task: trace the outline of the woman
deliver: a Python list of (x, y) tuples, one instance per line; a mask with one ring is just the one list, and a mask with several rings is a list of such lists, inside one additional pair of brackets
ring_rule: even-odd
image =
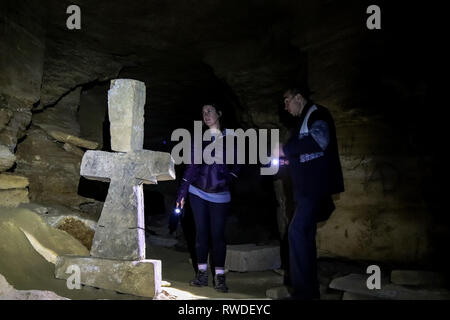
[[(225, 135), (225, 131), (221, 127), (221, 121), (222, 114), (217, 105), (207, 104), (202, 107), (203, 123), (213, 132), (218, 132), (217, 139), (223, 139), (224, 152), (216, 156), (223, 159), (222, 164), (217, 161), (207, 165), (203, 160), (201, 164), (194, 164), (193, 160), (186, 168), (177, 196), (176, 207), (183, 207), (188, 194), (194, 217), (196, 232), (196, 249), (198, 268), (195, 278), (189, 283), (193, 286), (208, 286), (207, 261), (210, 244), (211, 246), (215, 272), (214, 281), (214, 289), (223, 292), (227, 292), (228, 288), (225, 281), (224, 269), (226, 253), (225, 230), (225, 224), (231, 198), (229, 187), (232, 180), (237, 177), (239, 166), (235, 163), (230, 171), (225, 163), (226, 155), (226, 140), (234, 137)], [(202, 152), (210, 142), (203, 142)], [(208, 243), (211, 235), (211, 244)]]

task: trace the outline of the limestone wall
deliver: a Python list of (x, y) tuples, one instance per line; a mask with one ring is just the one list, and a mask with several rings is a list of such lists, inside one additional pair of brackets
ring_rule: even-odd
[(422, 178), (428, 174), (417, 156), (413, 157), (403, 154), (384, 153), (382, 143), (395, 143), (387, 127), (375, 120), (364, 123), (357, 124), (349, 123), (342, 123), (337, 127), (344, 175), (345, 190), (336, 201), (337, 209), (326, 223), (319, 228), (317, 237), (319, 253), (323, 255), (328, 254), (364, 260), (414, 262), (424, 262), (429, 258), (432, 251), (432, 244), (430, 238), (433, 226), (433, 220), (424, 200), (421, 190)]
[[(43, 26), (43, 14), (38, 3), (26, 4), (22, 2), (8, 1), (2, 1), (0, 8), (1, 13), (0, 18), (0, 57), (0, 173), (14, 167), (16, 161), (15, 150), (19, 139), (25, 136), (27, 127), (31, 120), (31, 110), (34, 104), (39, 100), (43, 69), (43, 60), (45, 49), (45, 32)], [(22, 202), (28, 202), (28, 183), (23, 186), (10, 185), (0, 188), (0, 205), (15, 206)], [(10, 181), (10, 176), (1, 174), (3, 182), (7, 177)]]
[[(192, 125), (191, 119), (200, 119), (200, 99), (219, 90), (242, 128), (281, 128), (281, 138), (287, 134), (286, 115), (282, 110), (282, 92), (294, 79), (309, 81), (315, 101), (329, 107), (336, 121), (346, 190), (336, 202), (338, 208), (329, 221), (319, 227), (317, 240), (321, 254), (360, 259), (412, 261), (424, 261), (436, 248), (448, 231), (432, 211), (436, 198), (440, 195), (438, 187), (433, 186), (430, 165), (434, 160), (427, 146), (429, 131), (423, 130), (419, 110), (430, 96), (416, 62), (427, 46), (403, 48), (400, 43), (393, 50), (387, 50), (385, 33), (368, 33), (364, 26), (365, 7), (355, 0), (344, 6), (338, 1), (313, 1), (281, 2), (269, 5), (265, 2), (249, 2), (234, 6), (228, 1), (214, 1), (204, 5), (203, 10), (171, 4), (163, 7), (141, 0), (135, 5), (143, 10), (133, 10), (126, 1), (106, 5), (101, 19), (86, 0), (83, 20), (89, 31), (71, 32), (65, 28), (64, 1), (47, 1), (46, 7), (31, 1), (8, 1), (1, 1), (0, 40), (0, 172), (25, 176), (30, 183), (27, 187), (13, 188), (20, 199), (56, 203), (75, 208), (92, 201), (79, 195), (79, 165), (85, 150), (100, 148), (102, 130), (87, 127), (86, 118), (94, 125), (100, 125), (107, 105), (96, 107), (97, 99), (80, 109), (80, 91), (122, 75), (146, 82), (148, 102), (145, 117), (152, 130), (146, 130), (144, 141), (165, 149), (173, 127)], [(276, 221), (275, 208), (266, 205), (271, 196), (258, 176), (249, 174), (241, 184), (242, 196), (236, 199), (235, 231), (245, 227), (241, 221), (264, 221), (266, 227)], [(166, 196), (166, 206), (170, 207), (177, 187), (174, 183), (157, 189)], [(267, 239), (266, 230), (260, 225), (245, 234)], [(10, 189), (0, 190), (0, 205), (5, 204), (1, 199), (9, 198)], [(390, 46), (402, 39), (403, 34), (394, 34)], [(159, 12), (150, 21), (145, 13)], [(89, 112), (95, 107), (95, 122)], [(119, 73), (124, 66), (129, 66), (127, 72)], [(259, 12), (250, 18), (247, 12)], [(402, 127), (396, 125), (400, 118)]]

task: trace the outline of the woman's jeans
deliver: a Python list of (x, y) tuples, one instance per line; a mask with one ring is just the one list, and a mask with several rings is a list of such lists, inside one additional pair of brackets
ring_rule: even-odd
[(193, 212), (196, 230), (196, 251), (198, 264), (206, 264), (209, 250), (209, 239), (211, 239), (212, 253), (213, 263), (216, 268), (224, 268), (225, 264), (226, 253), (225, 226), (226, 219), (229, 207), (229, 203), (216, 203), (204, 200), (201, 198), (193, 194), (189, 194), (190, 203)]

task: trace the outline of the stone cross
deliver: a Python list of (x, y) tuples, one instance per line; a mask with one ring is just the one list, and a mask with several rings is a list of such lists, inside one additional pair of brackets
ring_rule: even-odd
[(111, 149), (118, 152), (92, 151), (87, 151), (82, 159), (81, 170), (81, 175), (89, 179), (105, 181), (110, 181), (108, 193), (94, 237), (90, 254), (94, 257), (118, 260), (145, 260), (145, 238), (143, 188), (143, 184), (155, 184), (159, 181), (175, 179), (174, 161), (169, 153), (151, 151), (143, 149), (143, 134), (145, 94), (145, 86), (143, 82), (129, 79), (117, 79), (111, 81), (111, 86), (108, 92), (108, 107), (111, 137)]

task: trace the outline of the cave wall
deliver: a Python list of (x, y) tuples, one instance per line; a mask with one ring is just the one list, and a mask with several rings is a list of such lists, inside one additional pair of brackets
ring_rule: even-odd
[[(283, 91), (293, 80), (308, 81), (315, 101), (328, 107), (335, 118), (346, 191), (336, 199), (337, 210), (326, 223), (319, 225), (317, 238), (319, 254), (369, 260), (413, 262), (424, 262), (436, 248), (436, 241), (430, 233), (449, 234), (446, 224), (437, 225), (435, 216), (430, 213), (430, 201), (423, 192), (424, 182), (430, 175), (430, 158), (420, 139), (419, 119), (407, 114), (404, 127), (399, 128), (392, 124), (404, 114), (399, 111), (407, 105), (422, 105), (429, 95), (426, 82), (405, 71), (419, 53), (404, 61), (402, 54), (383, 49), (394, 41), (381, 32), (371, 33), (364, 28), (364, 4), (355, 0), (342, 7), (338, 1), (292, 1), (265, 4), (251, 1), (240, 3), (212, 1), (197, 11), (185, 4), (139, 3), (140, 13), (121, 0), (112, 5), (99, 1), (99, 7), (108, 19), (100, 20), (87, 1), (78, 1), (86, 7), (85, 21), (90, 32), (71, 32), (65, 29), (65, 16), (58, 13), (66, 7), (69, 1), (50, 2), (46, 12), (27, 2), (2, 1), (6, 13), (0, 16), (2, 37), (0, 59), (0, 171), (8, 170), (29, 178), (29, 197), (34, 201), (53, 202), (77, 208), (96, 201), (79, 193), (79, 164), (86, 147), (58, 139), (52, 132), (56, 131), (95, 143), (101, 148), (104, 143), (99, 125), (106, 110), (106, 97), (109, 79), (127, 77), (145, 81), (147, 88), (146, 120), (150, 125), (145, 137), (146, 147), (169, 151), (165, 142), (173, 128), (185, 125), (186, 119), (199, 119), (199, 95), (221, 93), (223, 102), (230, 106), (238, 125), (244, 128), (280, 128), (283, 140), (289, 132), (279, 108)], [(230, 235), (234, 240), (251, 241), (238, 236), (260, 216), (266, 225), (276, 221), (269, 184), (248, 172), (237, 188)], [(177, 188), (177, 181), (155, 187), (166, 196), (166, 207), (169, 211)], [(259, 231), (247, 232), (265, 241), (274, 235), (262, 227)], [(388, 63), (377, 70), (376, 59)], [(400, 52), (413, 48), (394, 47)], [(249, 20), (249, 12), (256, 13)]]
[[(1, 69), (0, 88), (1, 107), (0, 148), (2, 157), (0, 163), (5, 163), (2, 169), (27, 177), (30, 182), (28, 189), (30, 200), (42, 203), (58, 203), (77, 210), (81, 204), (96, 202), (78, 194), (79, 174), (81, 160), (85, 150), (98, 148), (103, 140), (91, 141), (92, 137), (88, 133), (84, 140), (78, 119), (81, 92), (83, 86), (92, 82), (103, 81), (116, 77), (122, 67), (122, 63), (111, 54), (103, 52), (91, 42), (85, 41), (82, 35), (74, 40), (67, 29), (55, 29), (51, 27), (52, 8), (25, 1), (5, 1), (2, 13)], [(57, 15), (65, 22), (66, 15)], [(22, 143), (16, 145), (19, 138)]]
[[(430, 209), (434, 204), (426, 197), (428, 187), (425, 182), (432, 174), (431, 150), (423, 144), (429, 124), (426, 113), (420, 120), (421, 109), (429, 108), (430, 84), (427, 72), (417, 65), (418, 57), (426, 57), (426, 46), (418, 48), (414, 45), (415, 41), (423, 41), (419, 25), (411, 29), (398, 22), (402, 14), (414, 14), (413, 8), (406, 12), (394, 6), (386, 8), (383, 22), (386, 29), (376, 34), (360, 27), (362, 20), (355, 19), (363, 8), (363, 3), (344, 8), (336, 2), (311, 2), (311, 12), (321, 13), (322, 20), (313, 19), (314, 14), (305, 17), (298, 23), (311, 25), (312, 32), (305, 34), (299, 33), (292, 41), (296, 46), (303, 49), (307, 57), (307, 67), (311, 89), (317, 93), (312, 96), (317, 102), (329, 107), (335, 117), (337, 134), (346, 190), (336, 201), (337, 209), (328, 222), (319, 227), (317, 237), (319, 253), (376, 261), (398, 261), (430, 265), (448, 260), (446, 256), (439, 254), (436, 259), (437, 245), (449, 231), (448, 225), (436, 223), (438, 218)], [(438, 192), (439, 186), (435, 184), (434, 189)]]
[(17, 160), (17, 165), (15, 172), (27, 177), (30, 181), (29, 191), (30, 199), (37, 202), (59, 204), (78, 209), (79, 204), (90, 201), (78, 195), (78, 186), (81, 161), (84, 151), (73, 143), (61, 141), (62, 134), (76, 136), (80, 136), (80, 126), (77, 120), (77, 111), (80, 99), (81, 88), (78, 88), (66, 95), (53, 107), (33, 113), (32, 123), (27, 132), (27, 138), (18, 145), (16, 154)]
[(76, 117), (80, 126), (80, 136), (86, 139), (98, 142), (99, 144), (99, 149), (103, 147), (104, 143), (108, 144), (108, 141), (104, 141), (104, 130), (103, 128), (108, 120), (107, 117), (107, 92), (110, 85), (109, 81), (106, 82), (96, 83), (91, 86), (85, 87), (82, 88), (78, 111)]
[(38, 3), (28, 5), (11, 1), (2, 1), (0, 5), (0, 117), (0, 204), (7, 207), (14, 206), (24, 202), (28, 202), (28, 186), (29, 182), (27, 178), (13, 173), (16, 162), (15, 150), (18, 142), (25, 136), (27, 127), (31, 121), (33, 105), (39, 100), (43, 66), (43, 60), (45, 49), (45, 31), (43, 27), (42, 12)]
[(31, 119), (31, 111), (33, 104), (39, 102), (43, 68), (43, 61), (45, 50), (45, 30), (43, 26), (42, 11), (38, 4), (16, 3), (12, 1), (2, 1), (1, 5), (0, 26), (1, 39), (0, 44), (0, 116), (1, 121), (0, 128), (0, 145), (6, 146), (13, 153), (18, 140), (24, 136), (25, 130)]

